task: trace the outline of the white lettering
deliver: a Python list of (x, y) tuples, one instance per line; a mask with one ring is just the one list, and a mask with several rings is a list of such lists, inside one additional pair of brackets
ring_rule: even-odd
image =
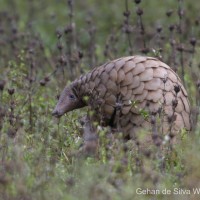
[(143, 194), (142, 191), (142, 189), (141, 188), (137, 188), (136, 190), (136, 194)]
[(200, 188), (193, 188), (193, 193), (196, 194), (200, 194)]
[(176, 194), (187, 195), (191, 194), (190, 190), (187, 189), (175, 188), (174, 187), (173, 194)]
[(165, 188), (165, 189), (162, 190), (162, 194), (171, 194), (171, 190)]
[(147, 188), (145, 189), (137, 188), (136, 190), (136, 194), (142, 195), (141, 194), (145, 195), (149, 194), (154, 195), (160, 194), (160, 190), (156, 189), (151, 189)]

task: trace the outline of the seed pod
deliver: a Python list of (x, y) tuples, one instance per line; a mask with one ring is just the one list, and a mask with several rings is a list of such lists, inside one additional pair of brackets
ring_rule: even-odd
[(6, 83), (4, 80), (0, 80), (0, 91), (3, 91)]

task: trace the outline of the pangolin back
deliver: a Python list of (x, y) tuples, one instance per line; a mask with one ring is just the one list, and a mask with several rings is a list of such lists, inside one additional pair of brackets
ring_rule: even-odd
[(128, 57), (124, 57), (108, 62), (101, 66), (96, 68), (72, 82), (69, 87), (73, 88), (76, 94), (81, 101), (87, 99), (86, 104), (90, 106), (95, 111), (97, 119), (101, 123), (115, 127), (116, 127), (125, 134), (133, 134), (141, 127), (149, 128), (152, 126), (151, 115), (155, 116), (159, 115), (162, 119), (160, 122), (164, 128), (163, 129), (166, 135), (169, 131), (176, 132), (183, 128), (189, 131), (191, 127), (190, 120), (190, 108), (187, 93), (178, 76), (169, 66), (155, 58), (142, 56), (130, 56)]

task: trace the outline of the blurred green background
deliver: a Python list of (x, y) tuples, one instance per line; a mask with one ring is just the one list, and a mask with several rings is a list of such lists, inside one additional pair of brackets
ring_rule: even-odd
[[(199, 181), (200, 177), (199, 167), (200, 163), (200, 126), (199, 122), (200, 60), (199, 54), (200, 47), (199, 38), (200, 40), (199, 14), (200, 6), (199, 1), (177, 0), (145, 0), (139, 1), (127, 0), (78, 0), (33, 0), (29, 1), (21, 0), (0, 0), (0, 200), (22, 200), (93, 199), (97, 200), (142, 199), (199, 199), (194, 194), (188, 195), (136, 195), (136, 188), (169, 189), (173, 190), (173, 187), (191, 189), (200, 187)], [(82, 141), (81, 126), (78, 119), (84, 115), (86, 110), (75, 111), (57, 121), (50, 115), (60, 93), (65, 85), (81, 74), (109, 60), (131, 54), (143, 54), (157, 57), (171, 66), (185, 82), (191, 104), (194, 129), (189, 136), (183, 136), (182, 144), (177, 146), (167, 155), (160, 156), (157, 147), (153, 148), (152, 153), (147, 151), (142, 153), (133, 148), (133, 140), (125, 144), (120, 136), (114, 140), (106, 136), (108, 131), (105, 127), (99, 131), (100, 148), (97, 156), (83, 156), (79, 151)], [(180, 73), (184, 68), (184, 74)]]

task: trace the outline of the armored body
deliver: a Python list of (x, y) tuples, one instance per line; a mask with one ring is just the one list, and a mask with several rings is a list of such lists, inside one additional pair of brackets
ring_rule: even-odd
[(86, 74), (79, 77), (63, 90), (61, 94), (57, 105), (52, 114), (58, 117), (72, 110), (86, 106), (90, 106), (91, 109), (95, 111), (95, 118), (99, 123), (116, 128), (123, 132), (125, 136), (129, 135), (130, 137), (136, 133), (140, 128), (151, 129), (152, 125), (152, 118), (160, 118), (161, 129), (166, 135), (170, 132), (176, 133), (183, 128), (189, 131), (191, 127), (190, 118), (190, 108), (187, 93), (178, 76), (169, 66), (157, 59), (152, 57), (138, 56), (130, 56), (128, 57), (124, 57), (108, 62), (101, 66), (95, 68)]

